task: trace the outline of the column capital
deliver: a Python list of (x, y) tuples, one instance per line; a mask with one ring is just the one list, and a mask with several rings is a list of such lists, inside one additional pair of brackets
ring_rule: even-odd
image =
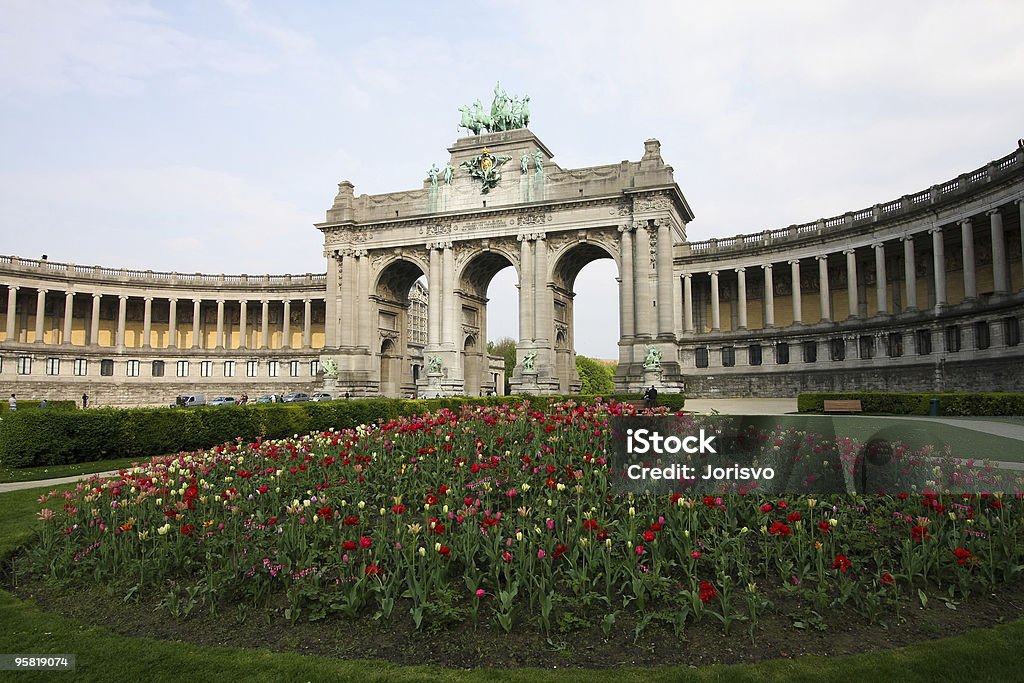
[(216, 302), (218, 305), (222, 305), (225, 303), (225, 299), (221, 297), (216, 298)]
[(885, 247), (885, 243), (883, 242), (876, 242), (871, 245), (872, 248), (877, 250), (878, 249), (884, 249)]
[[(95, 299), (100, 299), (103, 295), (100, 293), (93, 293), (92, 296)], [(13, 289), (17, 289), (16, 287)]]
[(155, 298), (151, 296), (147, 296), (143, 299), (147, 302), (152, 302), (154, 299)]
[(741, 266), (741, 267), (734, 268), (734, 271), (738, 274), (739, 274), (745, 273), (745, 267)]
[(1001, 209), (997, 207), (986, 211), (986, 215), (992, 216), (1001, 214)]
[(900, 236), (900, 241), (905, 243), (906, 242), (913, 242), (914, 240), (914, 234), (910, 233), (912, 234), (908, 234)]
[(76, 292), (72, 289), (68, 289), (64, 292), (66, 297), (74, 296)]
[(937, 226), (928, 229), (928, 233), (932, 235), (939, 234), (943, 233), (942, 232), (942, 228), (941, 226)]
[(799, 265), (800, 263), (800, 259), (791, 259), (787, 261), (788, 264), (793, 265)]
[(852, 249), (844, 249), (843, 252), (844, 255), (851, 255), (856, 253), (856, 250), (851, 248)]
[(1014, 200), (1014, 203), (1018, 205), (1019, 206), (1024, 206), (1024, 198), (1018, 198)]
[(631, 223), (625, 223), (617, 227), (618, 232), (623, 233), (628, 233), (634, 231), (634, 225)]
[(773, 269), (773, 264), (771, 263), (766, 263), (768, 264), (763, 264), (761, 265), (762, 269), (768, 271)]
[(193, 298), (191, 299), (194, 304), (200, 304), (202, 301), (202, 299), (200, 298)]
[[(968, 217), (969, 218), (965, 218), (958, 221), (958, 224), (962, 226), (971, 226), (972, 224), (972, 219)], [(1017, 200), (1018, 203), (1024, 200)]]
[(303, 303), (306, 304), (310, 304), (312, 301), (312, 299), (307, 297), (308, 298), (303, 298)]
[(238, 300), (240, 305), (246, 305), (248, 304), (248, 300), (246, 299), (240, 299)]
[(174, 297), (172, 297), (167, 300), (172, 304), (176, 304), (178, 302), (178, 298)]
[(687, 273), (689, 272), (685, 273), (682, 273), (681, 276), (682, 278), (687, 279), (691, 279), (692, 277), (692, 273)]
[(269, 305), (269, 300), (267, 299), (261, 299), (260, 302), (263, 305)]
[(825, 261), (827, 261), (828, 257), (828, 254), (818, 254), (820, 255), (815, 255), (815, 257), (814, 258), (820, 262)]
[(118, 296), (119, 300), (124, 301), (128, 301), (126, 300), (130, 297), (129, 296), (125, 294), (121, 294), (119, 295)]
[(37, 292), (44, 295), (48, 293), (49, 291), (47, 288), (37, 287)]
[(719, 275), (719, 271), (717, 270), (710, 270), (712, 271), (708, 271), (708, 274), (714, 277), (716, 277)]

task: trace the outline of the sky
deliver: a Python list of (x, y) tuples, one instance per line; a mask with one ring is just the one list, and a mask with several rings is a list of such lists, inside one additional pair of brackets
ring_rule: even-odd
[[(1008, 154), (1024, 134), (1024, 2), (638, 2), (394, 3), (215, 0), (161, 2), (0, 0), (0, 254), (109, 266), (185, 272), (323, 273), (322, 236), (316, 229), (343, 178), (369, 194), (420, 188), (432, 163), (443, 164), (457, 136), (458, 106), (490, 98), (496, 80), (512, 95), (531, 95), (531, 129), (551, 150), (562, 169), (640, 159), (645, 139), (655, 137), (696, 217), (687, 230), (691, 241), (758, 231), (845, 213), (920, 190)], [(583, 270), (576, 283), (577, 353), (604, 358), (618, 356), (615, 265), (599, 260)], [(491, 285), (490, 337), (518, 336), (517, 322), (500, 311), (516, 310), (515, 276), (509, 267)]]

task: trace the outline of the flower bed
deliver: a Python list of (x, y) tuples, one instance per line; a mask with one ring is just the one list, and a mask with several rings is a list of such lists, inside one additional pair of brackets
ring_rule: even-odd
[[(122, 471), (118, 479), (89, 481), (56, 501), (44, 495), (41, 531), (28, 552), (35, 570), (68, 587), (105, 582), (130, 599), (149, 601), (181, 619), (197, 613), (278, 615), (293, 623), (331, 618), (411, 623), (415, 628), (470, 621), (507, 632), (525, 628), (549, 634), (589, 615), (607, 635), (621, 619), (635, 624), (637, 635), (654, 620), (678, 630), (706, 618), (728, 630), (739, 621), (751, 626), (790, 597), (798, 597), (814, 615), (847, 608), (879, 622), (934, 596), (956, 601), (1018, 578), (1024, 559), (1024, 531), (1020, 495), (995, 492), (955, 495), (939, 491), (863, 496), (704, 495), (615, 495), (608, 466), (609, 418), (634, 410), (627, 405), (578, 405), (569, 401), (539, 413), (526, 406), (471, 407), (388, 421), (379, 425), (280, 440), (236, 442)], [(766, 453), (788, 439), (804, 444), (814, 441), (788, 432), (763, 436)], [(813, 447), (849, 452), (854, 446), (845, 438)]]

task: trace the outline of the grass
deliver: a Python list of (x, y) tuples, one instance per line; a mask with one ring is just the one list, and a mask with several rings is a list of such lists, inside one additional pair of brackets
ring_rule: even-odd
[(150, 458), (132, 457), (66, 465), (54, 465), (23, 468), (10, 468), (0, 465), (0, 483), (12, 483), (61, 478), (121, 469), (141, 460), (148, 462)]
[[(943, 422), (934, 418), (920, 417), (894, 417), (847, 415), (803, 415), (767, 416), (753, 418), (765, 426), (781, 425), (813, 430), (823, 435), (843, 436), (853, 438), (863, 443), (883, 432), (887, 438), (904, 440), (916, 449), (929, 444), (949, 446), (956, 457), (998, 461), (1024, 462), (1024, 443), (1020, 440)], [(1019, 421), (998, 420), (1012, 424), (1023, 424)]]
[[(655, 669), (557, 670), (523, 669), (499, 671), (489, 669), (455, 670), (429, 666), (400, 666), (378, 661), (348, 661), (255, 649), (217, 647), (121, 636), (108, 629), (40, 611), (33, 603), (20, 600), (5, 591), (0, 591), (0, 653), (75, 654), (77, 661), (74, 681), (115, 681), (126, 680), (175, 681), (201, 673), (204, 679), (251, 681), (308, 680), (477, 683), (488, 681), (569, 683), (577, 681), (614, 682), (723, 681), (812, 681), (816, 683), (860, 681), (886, 681), (932, 683), (938, 681), (1015, 680), (1024, 664), (1024, 620), (949, 638), (892, 650), (851, 656), (783, 659), (751, 665), (723, 665), (699, 668), (669, 667)], [(47, 489), (32, 489), (0, 494), (0, 559), (30, 539), (38, 506), (35, 499)], [(50, 681), (55, 674), (47, 672), (20, 672), (17, 681)], [(713, 643), (679, 643), (680, 647), (714, 647)]]

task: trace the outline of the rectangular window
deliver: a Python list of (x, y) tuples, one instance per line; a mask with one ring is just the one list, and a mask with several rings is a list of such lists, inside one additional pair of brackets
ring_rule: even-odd
[(900, 332), (890, 332), (887, 336), (887, 355), (890, 357), (899, 357), (903, 355), (903, 334)]
[(268, 377), (279, 377), (279, 362), (275, 360), (268, 361)]
[(160, 360), (156, 360), (152, 362), (151, 373), (153, 377), (163, 377), (165, 373), (165, 365), (164, 361)]
[(723, 367), (731, 367), (735, 366), (735, 348), (731, 346), (726, 346), (721, 349)]
[(88, 359), (75, 359), (73, 363), (73, 375), (78, 376), (86, 376), (88, 371)]
[(137, 360), (128, 360), (127, 363), (127, 376), (132, 377), (138, 377), (140, 372), (140, 367), (141, 363)]
[(60, 367), (60, 360), (57, 358), (46, 358), (46, 375), (58, 375)]
[(1004, 328), (1004, 338), (1006, 346), (1012, 347), (1020, 344), (1020, 325), (1017, 317), (1008, 317), (1003, 320)]
[(290, 377), (297, 377), (300, 375), (301, 365), (301, 361), (294, 360), (289, 362)]
[(975, 323), (976, 348), (980, 350), (989, 348), (991, 344), (990, 335), (990, 327), (988, 321), (979, 321)]
[(805, 363), (815, 363), (817, 359), (817, 342), (812, 340), (803, 342), (803, 359)]
[(873, 336), (869, 335), (862, 335), (859, 339), (859, 357), (862, 359), (869, 359), (873, 358), (875, 350), (875, 340)]
[(748, 361), (750, 366), (760, 366), (762, 363), (762, 347), (758, 344), (754, 344), (748, 347)]
[(785, 342), (778, 342), (775, 347), (776, 355), (776, 364), (789, 364), (789, 344)]
[[(320, 369), (320, 365), (318, 360), (314, 360), (310, 362), (310, 375), (315, 376), (319, 373)], [(414, 370), (414, 379), (418, 378), (415, 372), (415, 367)]]
[(246, 377), (254, 377), (258, 376), (258, 361), (255, 360), (251, 360), (246, 362)]
[(114, 372), (114, 361), (110, 359), (104, 359), (100, 361), (100, 376), (113, 376)]
[(189, 361), (185, 360), (179, 360), (176, 364), (176, 377), (189, 377)]
[(223, 369), (224, 377), (235, 377), (235, 361), (229, 360), (224, 362)]
[(841, 338), (834, 338), (830, 340), (830, 359), (833, 361), (841, 361), (845, 360), (845, 340)]
[(931, 330), (926, 329), (916, 330), (915, 336), (918, 355), (929, 355), (932, 351), (932, 335)]
[(707, 368), (709, 365), (709, 351), (707, 347), (699, 347), (695, 349), (695, 365), (699, 368)]
[(945, 338), (945, 347), (947, 352), (957, 352), (961, 350), (961, 338), (960, 327), (956, 325), (950, 325), (945, 328), (944, 336)]
[(32, 362), (32, 356), (19, 356), (17, 366), (17, 374), (22, 375), (26, 375), (31, 374)]
[(212, 361), (201, 361), (200, 366), (200, 373), (201, 377), (212, 377)]

